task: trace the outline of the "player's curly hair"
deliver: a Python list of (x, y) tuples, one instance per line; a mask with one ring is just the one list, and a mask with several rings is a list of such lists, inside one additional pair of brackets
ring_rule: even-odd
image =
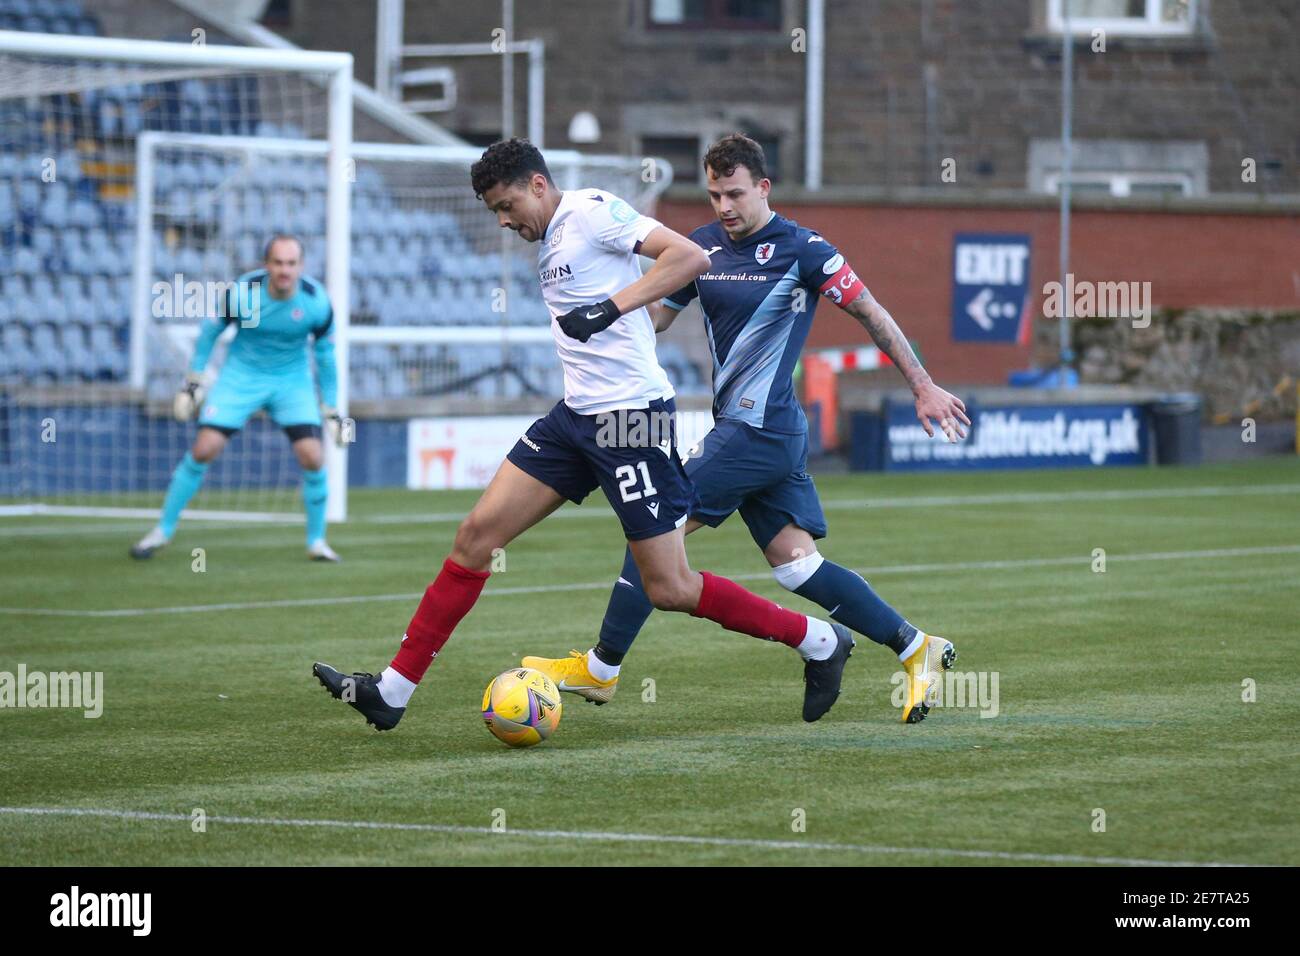
[(471, 168), (471, 181), (476, 197), (481, 200), (484, 194), (497, 184), (525, 184), (535, 172), (544, 175), (550, 184), (554, 182), (540, 150), (527, 140), (518, 137), (496, 142), (489, 146)]
[(719, 177), (731, 176), (737, 168), (743, 166), (750, 171), (755, 182), (766, 177), (764, 152), (759, 143), (742, 133), (736, 132), (723, 137), (709, 147), (703, 158), (703, 165), (706, 175), (710, 169)]

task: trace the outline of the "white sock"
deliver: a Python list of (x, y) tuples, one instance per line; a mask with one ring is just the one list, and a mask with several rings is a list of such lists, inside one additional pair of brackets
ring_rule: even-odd
[(926, 639), (926, 635), (918, 630), (917, 634), (904, 650), (897, 655), (901, 663), (912, 655), (920, 647)]
[(418, 685), (406, 678), (390, 666), (385, 668), (380, 677), (378, 688), (382, 698), (389, 706), (401, 708), (406, 706), (415, 689)]
[(591, 674), (599, 680), (608, 681), (618, 676), (621, 666), (607, 664), (599, 659), (596, 655), (594, 649), (590, 649), (587, 653), (587, 666)]
[(808, 617), (807, 633), (804, 639), (796, 648), (797, 652), (806, 660), (824, 660), (830, 657), (838, 645), (838, 638), (832, 626), (827, 622), (816, 618)]

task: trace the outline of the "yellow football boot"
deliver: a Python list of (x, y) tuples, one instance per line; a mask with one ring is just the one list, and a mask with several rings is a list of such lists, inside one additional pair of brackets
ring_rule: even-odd
[(592, 675), (588, 667), (586, 652), (572, 650), (568, 658), (550, 659), (533, 656), (524, 657), (521, 662), (522, 667), (537, 669), (552, 679), (560, 690), (577, 694), (598, 705), (605, 704), (611, 700), (617, 688), (618, 676), (604, 682)]
[(944, 670), (951, 669), (957, 656), (953, 644), (945, 639), (931, 635), (923, 635), (923, 640), (914, 652), (902, 663), (907, 676), (906, 693), (901, 720), (905, 723), (918, 723), (928, 715)]

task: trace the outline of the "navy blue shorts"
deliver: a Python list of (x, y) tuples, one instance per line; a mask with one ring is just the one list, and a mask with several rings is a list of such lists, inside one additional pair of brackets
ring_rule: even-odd
[(547, 415), (533, 423), (507, 456), (508, 460), (561, 495), (578, 504), (599, 485), (617, 514), (629, 541), (656, 537), (681, 526), (700, 502), (677, 452), (675, 430), (675, 403), (670, 399), (653, 402), (647, 409), (625, 409), (598, 415), (580, 415), (559, 401)]
[(701, 503), (690, 516), (714, 528), (738, 509), (758, 547), (765, 548), (786, 525), (793, 524), (807, 531), (815, 540), (826, 536), (827, 525), (813, 479), (806, 473), (808, 434), (787, 434), (758, 429), (743, 422), (722, 420), (705, 436), (686, 463), (686, 471), (695, 484)]

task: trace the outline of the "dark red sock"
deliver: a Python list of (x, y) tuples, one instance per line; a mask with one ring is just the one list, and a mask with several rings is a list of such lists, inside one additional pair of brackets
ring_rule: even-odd
[(699, 604), (691, 615), (709, 619), (730, 630), (747, 634), (762, 639), (778, 641), (791, 647), (797, 647), (807, 635), (807, 616), (786, 609), (747, 590), (729, 579), (702, 571), (703, 586)]
[(413, 683), (418, 683), (459, 622), (475, 604), (491, 572), (469, 570), (447, 558), (436, 580), (428, 586), (419, 606), (407, 629), (401, 646), (390, 666)]

